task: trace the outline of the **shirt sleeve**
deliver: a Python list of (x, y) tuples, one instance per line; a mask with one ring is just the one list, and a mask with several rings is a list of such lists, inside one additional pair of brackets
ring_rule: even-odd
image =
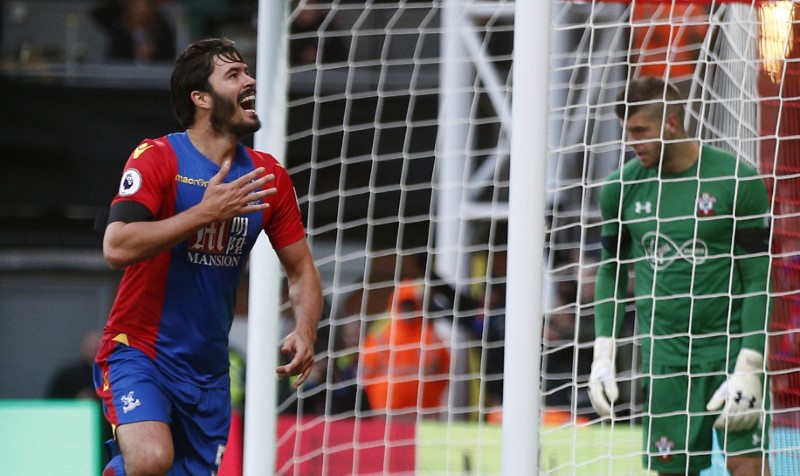
[(177, 165), (169, 161), (162, 148), (167, 147), (154, 140), (146, 139), (136, 147), (127, 160), (117, 194), (112, 202), (112, 206), (121, 201), (134, 201), (143, 205), (155, 216), (159, 217), (165, 197), (165, 192), (174, 180)]
[[(743, 334), (742, 346), (763, 353), (765, 347), (767, 323), (771, 309), (768, 294), (770, 289), (769, 268), (770, 260), (768, 242), (761, 248), (765, 251), (755, 252), (746, 250), (738, 245), (734, 244), (734, 260), (744, 295), (742, 301), (741, 326)], [(754, 170), (741, 164), (739, 175), (735, 214), (735, 237), (743, 230), (763, 229), (764, 240), (769, 240), (768, 221), (769, 202), (765, 186)]]
[(264, 229), (274, 249), (280, 249), (296, 242), (304, 238), (306, 233), (292, 180), (285, 168), (281, 166), (275, 158), (268, 154), (255, 151), (254, 155), (275, 175), (274, 181), (267, 184), (266, 188), (275, 187), (277, 192), (269, 201), (270, 207), (266, 212), (268, 217), (264, 224)]
[(627, 255), (629, 251), (629, 246), (623, 243), (623, 235), (626, 231), (620, 220), (619, 213), (621, 194), (621, 185), (618, 179), (613, 174), (601, 189), (600, 198), (600, 209), (602, 218), (601, 239), (610, 246), (602, 246), (601, 260), (597, 273), (595, 287), (595, 334), (599, 337), (616, 337), (622, 324), (625, 311), (624, 300), (626, 296), (628, 279), (627, 266), (620, 266), (619, 260)]

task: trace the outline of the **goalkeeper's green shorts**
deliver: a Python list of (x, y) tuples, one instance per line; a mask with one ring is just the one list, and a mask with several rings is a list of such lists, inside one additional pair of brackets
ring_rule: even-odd
[[(645, 413), (643, 419), (643, 466), (653, 471), (684, 474), (688, 472), (697, 472), (710, 466), (713, 443), (713, 432), (716, 431), (719, 444), (728, 456), (737, 455), (761, 456), (768, 447), (769, 414), (751, 430), (727, 434), (712, 427), (720, 412), (708, 412), (705, 407), (715, 391), (726, 379), (726, 374), (720, 370), (720, 363), (698, 365), (692, 368), (691, 377), (687, 375), (686, 367), (663, 366), (653, 365), (652, 376), (643, 379), (643, 400)], [(765, 398), (765, 408), (769, 409), (769, 386)]]

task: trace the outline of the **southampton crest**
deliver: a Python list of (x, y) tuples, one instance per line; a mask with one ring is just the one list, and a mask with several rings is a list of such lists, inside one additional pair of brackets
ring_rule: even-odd
[(715, 214), (714, 205), (718, 199), (711, 195), (707, 192), (703, 192), (697, 199), (697, 212), (698, 216), (706, 217), (711, 216)]
[(673, 441), (669, 440), (667, 436), (661, 436), (654, 444), (658, 451), (658, 458), (664, 462), (672, 460), (672, 452), (676, 444)]

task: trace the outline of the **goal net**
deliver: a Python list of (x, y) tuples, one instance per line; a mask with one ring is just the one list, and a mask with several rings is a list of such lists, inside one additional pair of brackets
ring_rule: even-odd
[[(618, 344), (617, 367), (621, 391), (615, 422), (596, 417), (585, 391), (592, 357), (594, 273), (600, 258), (598, 194), (608, 175), (631, 157), (613, 108), (629, 77), (656, 76), (671, 78), (688, 99), (686, 126), (698, 141), (731, 152), (760, 171), (770, 193), (773, 314), (768, 331), (768, 367), (772, 391), (772, 443), (768, 453), (775, 474), (800, 474), (800, 253), (800, 129), (797, 9), (791, 2), (650, 2), (553, 0), (545, 11), (552, 17), (549, 52), (513, 45), (515, 2), (451, 0), (390, 1), (298, 0), (289, 9), (289, 85), (286, 165), (294, 180), (314, 256), (321, 273), (327, 307), (320, 327), (315, 368), (309, 381), (296, 391), (287, 384), (279, 394), (276, 474), (500, 474), (504, 362), (506, 261), (511, 133), (526, 134), (511, 122), (512, 89), (527, 86), (510, 82), (514, 54), (549, 55), (548, 143), (526, 160), (547, 161), (547, 199), (543, 309), (530, 311), (530, 318), (545, 320), (541, 361), (542, 393), (529, 396), (541, 410), (539, 461), (540, 474), (646, 474), (641, 462), (643, 402), (640, 344), (631, 300)], [(723, 454), (715, 448), (711, 472), (724, 470)], [(288, 329), (293, 318), (287, 304), (282, 315)]]

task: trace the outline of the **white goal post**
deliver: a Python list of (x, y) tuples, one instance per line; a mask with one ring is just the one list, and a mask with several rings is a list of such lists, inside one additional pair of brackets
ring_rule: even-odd
[[(256, 136), (255, 147), (275, 154), (293, 176), (327, 305), (320, 327), (315, 372), (298, 392), (273, 379), (278, 340), (291, 324), (291, 312), (281, 297), (280, 271), (267, 243), (260, 243), (250, 263), (244, 458), (245, 475), (263, 474), (263, 468), (275, 467), (275, 474), (643, 474), (640, 424), (642, 409), (636, 326), (628, 321), (619, 348), (623, 419), (611, 424), (596, 417), (585, 394), (594, 335), (592, 287), (600, 249), (598, 195), (608, 175), (630, 157), (613, 106), (629, 78), (653, 74), (672, 78), (688, 99), (687, 127), (698, 141), (729, 151), (758, 170), (769, 187), (772, 212), (773, 315), (769, 330), (769, 368), (773, 394), (773, 474), (800, 474), (800, 440), (800, 172), (800, 87), (798, 9), (792, 2), (723, 1), (521, 0), (298, 0), (291, 2), (259, 1), (257, 63), (258, 112), (265, 126)], [(716, 450), (710, 475), (725, 466)]]

